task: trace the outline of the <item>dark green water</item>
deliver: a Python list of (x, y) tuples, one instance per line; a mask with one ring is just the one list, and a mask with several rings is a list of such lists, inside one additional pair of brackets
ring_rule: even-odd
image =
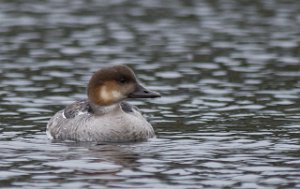
[[(103, 1), (89, 0), (48, 0), (42, 1), (0, 0), (0, 184), (0, 188), (28, 188), (32, 189), (51, 188), (173, 188), (236, 188), (247, 189), (300, 188), (300, 5), (300, 1), (292, 0), (237, 1), (231, 0), (142, 0), (138, 1), (120, 0)], [(67, 142), (53, 143), (46, 138), (45, 131), (46, 123), (54, 113), (78, 98), (85, 98), (85, 86), (92, 73), (103, 65), (127, 64), (132, 67), (145, 85), (163, 95), (160, 99), (132, 102), (143, 110), (155, 128), (158, 138), (144, 143), (99, 145)]]

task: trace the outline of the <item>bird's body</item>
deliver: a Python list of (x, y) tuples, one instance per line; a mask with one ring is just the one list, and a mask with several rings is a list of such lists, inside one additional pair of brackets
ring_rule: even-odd
[[(151, 98), (160, 96), (157, 93), (149, 91), (142, 87), (136, 80), (134, 73), (127, 66), (117, 66), (97, 71), (90, 81), (88, 87), (88, 99), (75, 102), (69, 105), (64, 109), (56, 113), (49, 121), (47, 127), (47, 134), (50, 139), (63, 140), (85, 141), (104, 142), (123, 142), (142, 141), (155, 136), (154, 131), (150, 123), (145, 119), (137, 108), (123, 101), (125, 98)], [(107, 75), (107, 77), (102, 76), (109, 73), (116, 76)]]

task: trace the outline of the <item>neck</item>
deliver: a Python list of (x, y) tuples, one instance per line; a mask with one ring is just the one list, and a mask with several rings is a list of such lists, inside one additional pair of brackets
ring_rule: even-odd
[(93, 111), (96, 115), (101, 115), (106, 114), (106, 113), (115, 111), (120, 108), (120, 104), (119, 103), (115, 104), (109, 105), (104, 106), (95, 104), (91, 102), (90, 101), (90, 105)]

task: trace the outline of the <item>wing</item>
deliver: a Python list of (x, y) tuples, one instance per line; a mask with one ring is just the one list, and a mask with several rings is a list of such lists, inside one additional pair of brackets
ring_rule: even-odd
[(92, 109), (89, 104), (87, 100), (79, 100), (81, 101), (77, 101), (67, 106), (64, 110), (63, 114), (67, 120), (68, 119), (73, 118), (79, 115), (87, 113), (92, 113)]

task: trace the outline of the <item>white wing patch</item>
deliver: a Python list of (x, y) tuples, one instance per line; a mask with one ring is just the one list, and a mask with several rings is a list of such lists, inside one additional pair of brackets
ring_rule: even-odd
[(87, 112), (84, 112), (80, 111), (80, 113), (79, 111), (77, 115), (80, 115), (87, 114)]
[(65, 120), (66, 119), (66, 115), (65, 117), (64, 111), (62, 111), (62, 116)]
[(47, 128), (46, 132), (46, 136), (47, 134), (48, 139), (52, 140), (54, 138), (51, 134)]

